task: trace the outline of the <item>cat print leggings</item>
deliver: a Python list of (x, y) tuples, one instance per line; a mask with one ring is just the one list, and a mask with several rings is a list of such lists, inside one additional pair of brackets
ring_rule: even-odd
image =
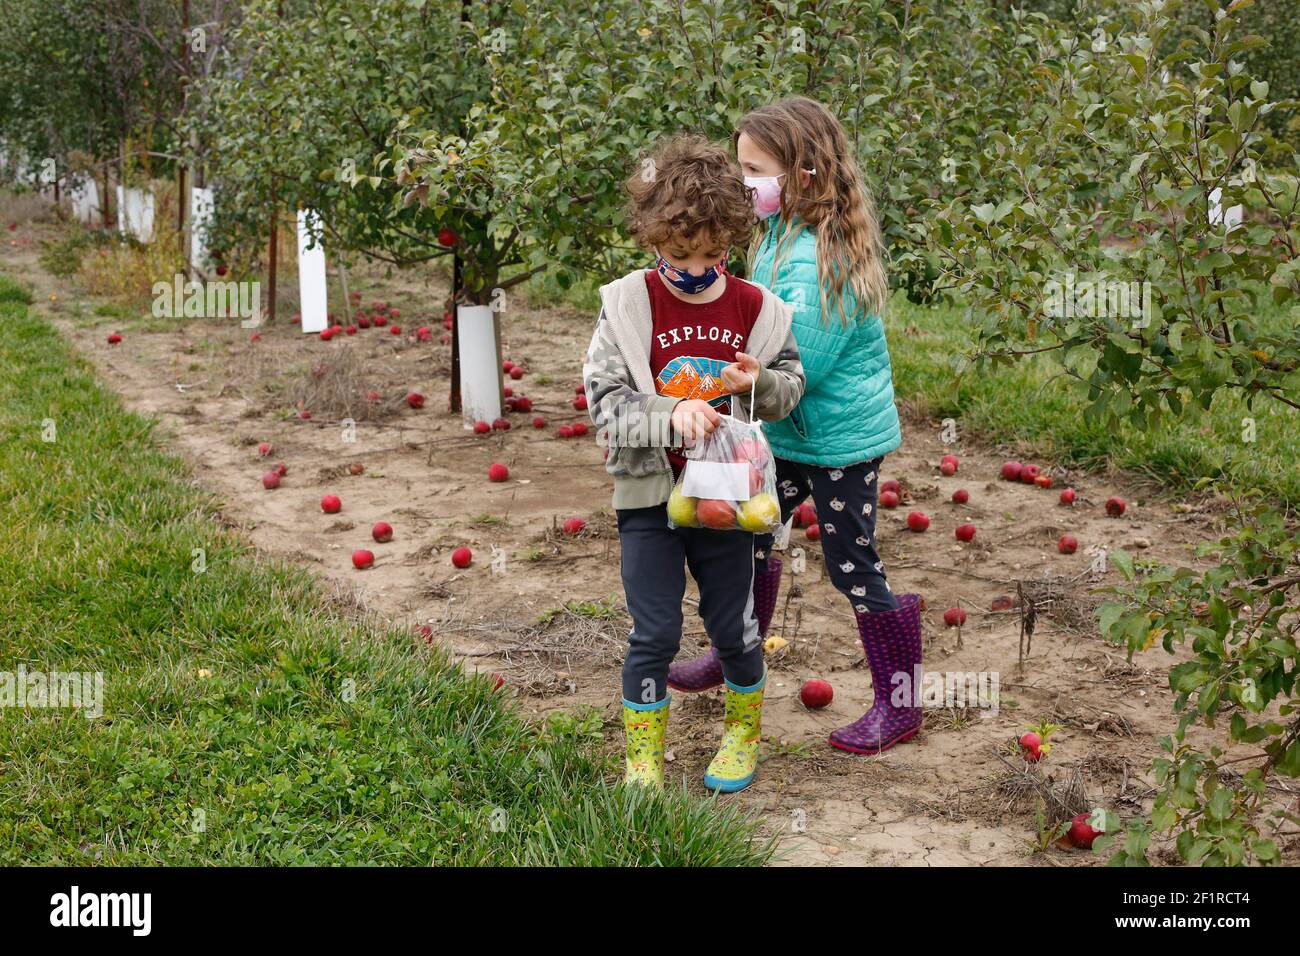
[[(862, 613), (892, 610), (899, 606), (887, 582), (883, 563), (875, 549), (875, 525), (878, 478), (882, 461), (881, 457), (841, 467), (828, 468), (775, 458), (777, 492), (780, 503), (782, 522), (788, 520), (796, 508), (811, 494), (821, 528), (821, 544), (828, 573), (833, 585), (848, 598), (856, 611)], [(755, 562), (757, 570), (764, 568), (773, 543), (773, 534), (755, 535)]]

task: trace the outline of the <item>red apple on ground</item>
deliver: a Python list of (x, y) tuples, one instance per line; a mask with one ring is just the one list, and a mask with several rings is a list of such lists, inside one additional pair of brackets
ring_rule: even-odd
[(509, 373), (511, 379), (516, 380), (522, 379), (525, 373), (523, 368), (519, 366), (514, 366)]
[(1105, 502), (1105, 509), (1108, 515), (1112, 517), (1118, 517), (1122, 515), (1126, 508), (1126, 503), (1120, 496), (1113, 496)]
[(818, 518), (815, 506), (810, 502), (805, 502), (800, 506), (799, 510), (801, 517), (801, 524), (806, 527), (818, 524)]
[(585, 383), (579, 383), (575, 388), (575, 394), (585, 394)]
[(391, 541), (393, 537), (393, 528), (389, 523), (381, 521), (375, 524), (372, 529), (372, 536), (376, 542), (382, 543), (386, 543)]
[(940, 466), (941, 474), (947, 477), (951, 477), (957, 473), (957, 464), (952, 461), (945, 461)]
[(901, 486), (899, 481), (895, 479), (891, 479), (880, 482), (879, 491), (882, 493), (889, 491), (901, 496)]
[(511, 429), (511, 424), (509, 420), (505, 418), (498, 418), (493, 421), (492, 426), (493, 430), (500, 430), (504, 431)]
[(367, 329), (371, 327), (372, 323), (370, 319), (365, 317), (362, 317), (357, 319), (356, 325), (361, 329)]
[(736, 510), (731, 502), (719, 499), (700, 499), (696, 507), (696, 516), (702, 526), (717, 529), (726, 529), (734, 527), (736, 522)]
[(587, 424), (584, 422), (575, 422), (570, 425), (571, 431), (573, 436), (578, 437), (586, 435), (589, 429)]
[(338, 496), (331, 494), (326, 494), (321, 498), (320, 505), (323, 511), (328, 514), (338, 513), (341, 509), (341, 501)]
[(375, 313), (377, 314), (372, 315), (372, 321), (374, 326), (379, 327), (383, 327), (387, 325), (388, 321), (387, 317), (381, 314)]
[(1001, 468), (1001, 476), (1004, 480), (1013, 481), (1019, 480), (1022, 470), (1024, 466), (1018, 461), (1006, 461)]
[(349, 473), (354, 476), (360, 476), (364, 471), (364, 465), (355, 462), (349, 465)]
[(122, 340), (120, 333), (115, 332), (107, 335), (107, 340), (108, 344), (113, 345), (120, 343)]
[(1068, 840), (1074, 847), (1084, 849), (1091, 849), (1095, 840), (1104, 834), (1090, 825), (1090, 815), (1086, 813), (1080, 813), (1072, 818), (1071, 826), (1068, 832)]
[(1074, 535), (1068, 534), (1063, 534), (1058, 542), (1058, 549), (1061, 554), (1073, 554), (1077, 551), (1078, 545), (1077, 539)]
[(451, 559), (454, 566), (461, 569), (469, 567), (472, 561), (472, 552), (470, 548), (462, 546), (457, 548), (452, 552)]
[(572, 425), (565, 424), (560, 426), (557, 430), (559, 437), (564, 438), (569, 438), (573, 436)]
[(267, 442), (261, 442), (258, 447), (258, 452), (259, 456), (264, 457), (268, 456), (273, 450), (273, 446)]
[(486, 434), (492, 431), (492, 426), (485, 421), (475, 421), (473, 429), (476, 434)]
[(969, 502), (969, 493), (965, 488), (954, 490), (951, 500), (955, 503), (962, 504)]
[(1029, 484), (1034, 484), (1041, 471), (1038, 465), (1031, 464), (1024, 464), (1020, 473), (1019, 479), (1022, 483)]
[(1048, 474), (1040, 473), (1034, 478), (1034, 484), (1038, 487), (1048, 489), (1052, 487), (1053, 483), (1052, 477)]
[(351, 336), (357, 334), (358, 328), (356, 325), (348, 325), (344, 330), (347, 335)]
[(586, 410), (588, 407), (588, 403), (585, 394), (578, 395), (573, 399), (572, 404), (575, 410)]
[(564, 521), (563, 526), (564, 533), (571, 535), (579, 534), (585, 527), (585, 521), (579, 517), (570, 517)]
[(406, 399), (408, 406), (413, 409), (419, 409), (423, 407), (425, 403), (425, 395), (416, 391), (412, 391), (407, 394)]
[(287, 473), (287, 466), (283, 463), (277, 463), (274, 469), (279, 476), (284, 477)]
[(820, 538), (820, 525), (816, 523), (806, 525), (805, 530), (805, 535), (808, 541), (818, 541)]
[(881, 507), (889, 509), (897, 508), (899, 502), (899, 496), (895, 491), (889, 490), (885, 490), (880, 493), (878, 502)]
[(1072, 505), (1076, 497), (1076, 491), (1071, 487), (1067, 487), (1061, 491), (1059, 500), (1061, 504), (1068, 505)]
[(833, 698), (833, 688), (828, 682), (818, 679), (812, 679), (805, 682), (800, 689), (800, 700), (807, 709), (819, 709), (830, 704)]
[(1036, 762), (1040, 759), (1041, 755), (1040, 749), (1041, 745), (1041, 737), (1035, 732), (1026, 732), (1019, 740), (1019, 744), (1026, 760), (1030, 762)]
[(965, 624), (967, 617), (966, 612), (961, 607), (953, 607), (946, 610), (943, 617), (945, 624), (950, 627), (959, 627)]
[(533, 408), (531, 398), (524, 396), (519, 396), (515, 403), (515, 410), (519, 412), (530, 412)]
[(279, 487), (281, 478), (280, 474), (276, 471), (270, 471), (263, 475), (261, 480), (265, 489), (272, 490)]
[(298, 412), (297, 417), (301, 420), (310, 420), (312, 416), (311, 412), (308, 410), (302, 410)]
[(930, 519), (925, 513), (918, 511), (914, 511), (907, 516), (907, 523), (910, 530), (918, 533), (926, 531), (930, 524)]
[(359, 570), (369, 569), (373, 564), (375, 559), (373, 552), (365, 549), (358, 549), (352, 553), (352, 562), (355, 568)]
[(367, 401), (376, 402), (381, 400), (381, 394), (376, 390), (369, 390), (366, 395)]
[(540, 429), (545, 427), (546, 423), (544, 418), (541, 416), (535, 416), (532, 420), (533, 427)]
[(966, 523), (958, 526), (955, 530), (955, 535), (958, 540), (962, 542), (968, 542), (972, 541), (976, 533), (976, 526), (970, 523)]
[(503, 482), (507, 480), (509, 475), (508, 469), (504, 464), (494, 463), (488, 468), (488, 477), (491, 482)]

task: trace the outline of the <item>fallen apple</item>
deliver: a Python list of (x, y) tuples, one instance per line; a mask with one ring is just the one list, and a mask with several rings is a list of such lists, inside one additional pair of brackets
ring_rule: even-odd
[(509, 475), (507, 467), (503, 464), (497, 463), (493, 463), (488, 470), (488, 477), (491, 482), (503, 482), (507, 480)]
[(451, 560), (455, 567), (462, 569), (469, 567), (472, 562), (472, 552), (470, 548), (463, 546), (452, 551)]
[(1018, 461), (1006, 461), (1001, 468), (1001, 476), (1004, 480), (1013, 481), (1019, 480), (1022, 470), (1024, 466)]
[(519, 366), (515, 366), (510, 369), (509, 374), (512, 380), (521, 380), (525, 373), (524, 369)]
[(267, 442), (263, 442), (258, 445), (258, 452), (259, 456), (264, 457), (268, 456), (273, 450), (273, 446)]
[(491, 425), (485, 421), (475, 421), (473, 427), (473, 431), (477, 434), (485, 434), (492, 431)]
[(115, 332), (107, 335), (107, 340), (108, 344), (113, 345), (120, 343), (122, 340), (120, 333)]
[(366, 395), (367, 401), (376, 402), (381, 400), (381, 396), (379, 392), (375, 390), (369, 390)]
[(275, 471), (279, 476), (284, 477), (287, 473), (287, 466), (283, 463), (278, 463), (275, 467)]
[(947, 477), (951, 477), (957, 473), (957, 464), (952, 461), (944, 461), (940, 466), (941, 474)]
[(389, 523), (381, 521), (375, 524), (372, 529), (372, 536), (376, 542), (382, 543), (386, 543), (392, 540), (393, 536), (393, 528)]
[(965, 624), (967, 617), (966, 612), (961, 607), (953, 607), (948, 609), (944, 612), (943, 619), (945, 624), (950, 627), (959, 627)]
[(579, 517), (570, 517), (563, 522), (563, 532), (570, 535), (575, 535), (581, 533), (585, 527), (585, 521)]
[(500, 430), (504, 431), (511, 429), (511, 424), (509, 420), (505, 418), (498, 418), (493, 421), (492, 426), (493, 430)]
[(533, 410), (531, 398), (524, 396), (519, 396), (515, 403), (515, 410), (519, 412), (529, 412)]
[(1034, 484), (1038, 487), (1048, 489), (1052, 487), (1053, 483), (1052, 477), (1048, 474), (1040, 473), (1034, 478)]
[(1058, 549), (1061, 554), (1073, 554), (1077, 551), (1078, 545), (1078, 540), (1074, 535), (1068, 534), (1063, 534), (1058, 541)]
[(925, 513), (918, 511), (910, 512), (907, 518), (907, 523), (910, 530), (914, 532), (919, 533), (926, 531), (930, 524), (930, 519)]
[(1072, 505), (1076, 497), (1076, 491), (1071, 487), (1067, 487), (1061, 491), (1059, 499), (1061, 504), (1068, 505)]
[(373, 552), (365, 549), (358, 549), (352, 553), (352, 562), (355, 568), (359, 570), (364, 570), (372, 567), (375, 559)]
[(1023, 483), (1028, 484), (1034, 484), (1041, 471), (1038, 465), (1031, 464), (1023, 465), (1018, 479)]
[(338, 513), (341, 509), (341, 500), (338, 496), (331, 494), (326, 494), (321, 499), (320, 504), (322, 511), (328, 514)]
[(969, 493), (965, 488), (954, 490), (951, 500), (955, 503), (962, 504), (969, 502)]
[(1119, 517), (1125, 512), (1126, 504), (1124, 500), (1118, 496), (1113, 496), (1105, 502), (1105, 509), (1108, 515), (1112, 517)]
[(585, 394), (579, 394), (573, 399), (572, 404), (575, 410), (586, 410), (588, 407), (588, 403)]
[(358, 476), (364, 473), (364, 464), (354, 462), (349, 465), (349, 473), (354, 476)]
[(413, 391), (407, 394), (406, 399), (408, 406), (413, 409), (419, 409), (423, 407), (425, 403), (425, 396), (421, 393)]
[(880, 493), (889, 492), (893, 492), (901, 497), (901, 485), (899, 481), (895, 479), (891, 479), (880, 482), (879, 489)]
[(390, 327), (390, 333), (395, 336), (400, 335), (402, 331), (400, 326), (394, 325)]
[(958, 540), (962, 542), (968, 542), (972, 541), (976, 534), (976, 526), (970, 523), (966, 523), (958, 526), (955, 530), (955, 535)]
[(356, 325), (348, 325), (345, 329), (345, 333), (350, 336), (357, 334), (358, 328)]
[(800, 700), (807, 709), (820, 709), (830, 704), (833, 698), (833, 688), (828, 682), (818, 679), (812, 679), (805, 682), (800, 689)]
[(270, 490), (276, 489), (280, 486), (281, 476), (277, 471), (271, 471), (264, 474), (261, 479), (263, 485), (265, 489)]
[(533, 427), (540, 429), (545, 427), (546, 423), (544, 418), (541, 416), (535, 416), (532, 420)]
[(1074, 847), (1082, 849), (1091, 849), (1095, 840), (1103, 835), (1103, 831), (1094, 828), (1090, 822), (1090, 815), (1086, 813), (1080, 813), (1073, 817), (1068, 834), (1069, 841)]
[(1019, 744), (1026, 759), (1030, 762), (1037, 762), (1041, 755), (1040, 749), (1042, 741), (1038, 733), (1030, 731), (1020, 737)]
[(816, 523), (805, 526), (805, 536), (808, 541), (818, 541), (820, 538), (820, 525)]
[(556, 430), (560, 438), (569, 438), (573, 436), (573, 430), (571, 425), (566, 424), (561, 426)]
[(892, 509), (897, 507), (899, 503), (899, 494), (891, 489), (880, 492), (878, 502), (881, 508)]
[(587, 424), (583, 422), (577, 422), (570, 425), (571, 431), (573, 436), (578, 437), (586, 435), (588, 433), (589, 429)]

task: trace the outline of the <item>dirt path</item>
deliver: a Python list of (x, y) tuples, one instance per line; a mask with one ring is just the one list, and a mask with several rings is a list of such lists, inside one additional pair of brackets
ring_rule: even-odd
[[(283, 322), (254, 341), (235, 321), (183, 321), (165, 332), (132, 332), (115, 348), (104, 341), (120, 320), (95, 317), (95, 302), (43, 273), (35, 261), (46, 227), (23, 226), (4, 247), (0, 267), (37, 288), (39, 305), (132, 408), (156, 417), (199, 481), (219, 496), (225, 517), (266, 553), (307, 564), (382, 618), (413, 629), (422, 625), (470, 667), (502, 673), (525, 708), (539, 713), (590, 705), (600, 710), (607, 747), (621, 746), (617, 680), (627, 630), (608, 480), (593, 436), (561, 440), (555, 427), (587, 417), (570, 406), (594, 317), (569, 310), (516, 306), (502, 317), (504, 354), (528, 369), (514, 389), (533, 398), (534, 413), (513, 416), (513, 430), (475, 437), (447, 412), (449, 346), (440, 343), (442, 287), (401, 277), (353, 276), (368, 303), (382, 299), (401, 306), (404, 331), (428, 324), (436, 334), (428, 345), (373, 329), (326, 343)], [(1116, 580), (1114, 572), (1088, 575), (1095, 548), (1125, 547), (1160, 562), (1186, 561), (1195, 544), (1214, 534), (1214, 517), (1207, 512), (1173, 513), (1171, 505), (1099, 477), (1055, 472), (1056, 488), (1047, 490), (995, 480), (1002, 457), (989, 448), (940, 442), (938, 422), (906, 422), (904, 447), (884, 465), (934, 521), (924, 535), (906, 531), (907, 505), (880, 514), (880, 544), (894, 590), (924, 595), (927, 672), (996, 672), (1002, 695), (999, 710), (930, 710), (922, 736), (875, 759), (843, 755), (824, 744), (827, 732), (858, 717), (872, 697), (849, 606), (827, 581), (818, 546), (794, 530), (789, 547), (803, 549), (807, 570), (786, 576), (772, 631), (791, 643), (771, 657), (764, 757), (756, 785), (732, 798), (765, 815), (782, 842), (782, 862), (798, 864), (975, 864), (1086, 865), (1101, 862), (1061, 848), (1031, 855), (1036, 829), (1033, 799), (1016, 798), (1018, 759), (998, 757), (1028, 725), (1048, 718), (1062, 725), (1042, 777), (1058, 789), (1077, 775), (1088, 807), (1103, 805), (1129, 816), (1150, 797), (1149, 761), (1172, 726), (1166, 656), (1157, 649), (1130, 667), (1119, 650), (1102, 642), (1086, 610), (1088, 585)], [(669, 731), (670, 777), (698, 793), (721, 726), (721, 697), (675, 697)], [(294, 415), (292, 393), (310, 388), (355, 396), (373, 388), (384, 396), (374, 421), (360, 420), (351, 444), (337, 418), (318, 408), (308, 422)], [(1016, 581), (1049, 581), (1060, 599), (1040, 613), (1027, 662), (1018, 668), (1021, 612), (990, 610), (996, 596), (1016, 594)], [(282, 488), (264, 492), (256, 443), (269, 440), (288, 469)], [(836, 699), (822, 712), (799, 704), (799, 685), (812, 676), (831, 681)], [(707, 646), (699, 618), (688, 614), (684, 655)], [(960, 604), (970, 616), (960, 635), (942, 625), (943, 609)], [(1114, 492), (1131, 501), (1122, 519), (1107, 518), (1101, 505)], [(367, 573), (352, 570), (351, 551), (372, 548), (378, 563)], [(582, 536), (566, 537), (554, 525), (575, 514), (589, 522)], [(379, 519), (395, 527), (393, 543), (375, 545), (368, 530)], [(474, 548), (475, 564), (460, 572), (449, 555), (460, 544)], [(940, 477), (938, 459), (949, 451), (961, 457), (959, 475)], [(328, 491), (343, 498), (341, 515), (324, 515), (317, 502)], [(1079, 537), (1079, 553), (1061, 556), (1055, 542), (1065, 530)], [(958, 544), (952, 530), (967, 520), (979, 527), (974, 543)], [(506, 463), (512, 478), (498, 485), (485, 478), (490, 462)], [(429, 397), (424, 410), (410, 410), (400, 399), (413, 387)], [(1057, 489), (1069, 484), (1080, 493), (1072, 509), (1059, 505)], [(588, 603), (539, 623), (568, 600)], [(971, 492), (965, 507), (949, 501), (958, 486)], [(491, 570), (494, 546), (501, 549), (502, 571)], [(545, 415), (546, 429), (529, 427), (532, 414)]]

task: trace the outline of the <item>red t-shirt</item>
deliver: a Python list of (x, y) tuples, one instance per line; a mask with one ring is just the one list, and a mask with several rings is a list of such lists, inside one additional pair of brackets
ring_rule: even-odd
[[(756, 285), (727, 274), (725, 291), (715, 301), (700, 304), (684, 302), (667, 289), (656, 270), (645, 272), (653, 323), (650, 354), (650, 365), (658, 395), (706, 400), (721, 414), (730, 414), (730, 395), (720, 377), (721, 368), (735, 361), (735, 352), (743, 350), (762, 306), (762, 292)], [(668, 449), (668, 457), (676, 478), (686, 462), (679, 449)]]

